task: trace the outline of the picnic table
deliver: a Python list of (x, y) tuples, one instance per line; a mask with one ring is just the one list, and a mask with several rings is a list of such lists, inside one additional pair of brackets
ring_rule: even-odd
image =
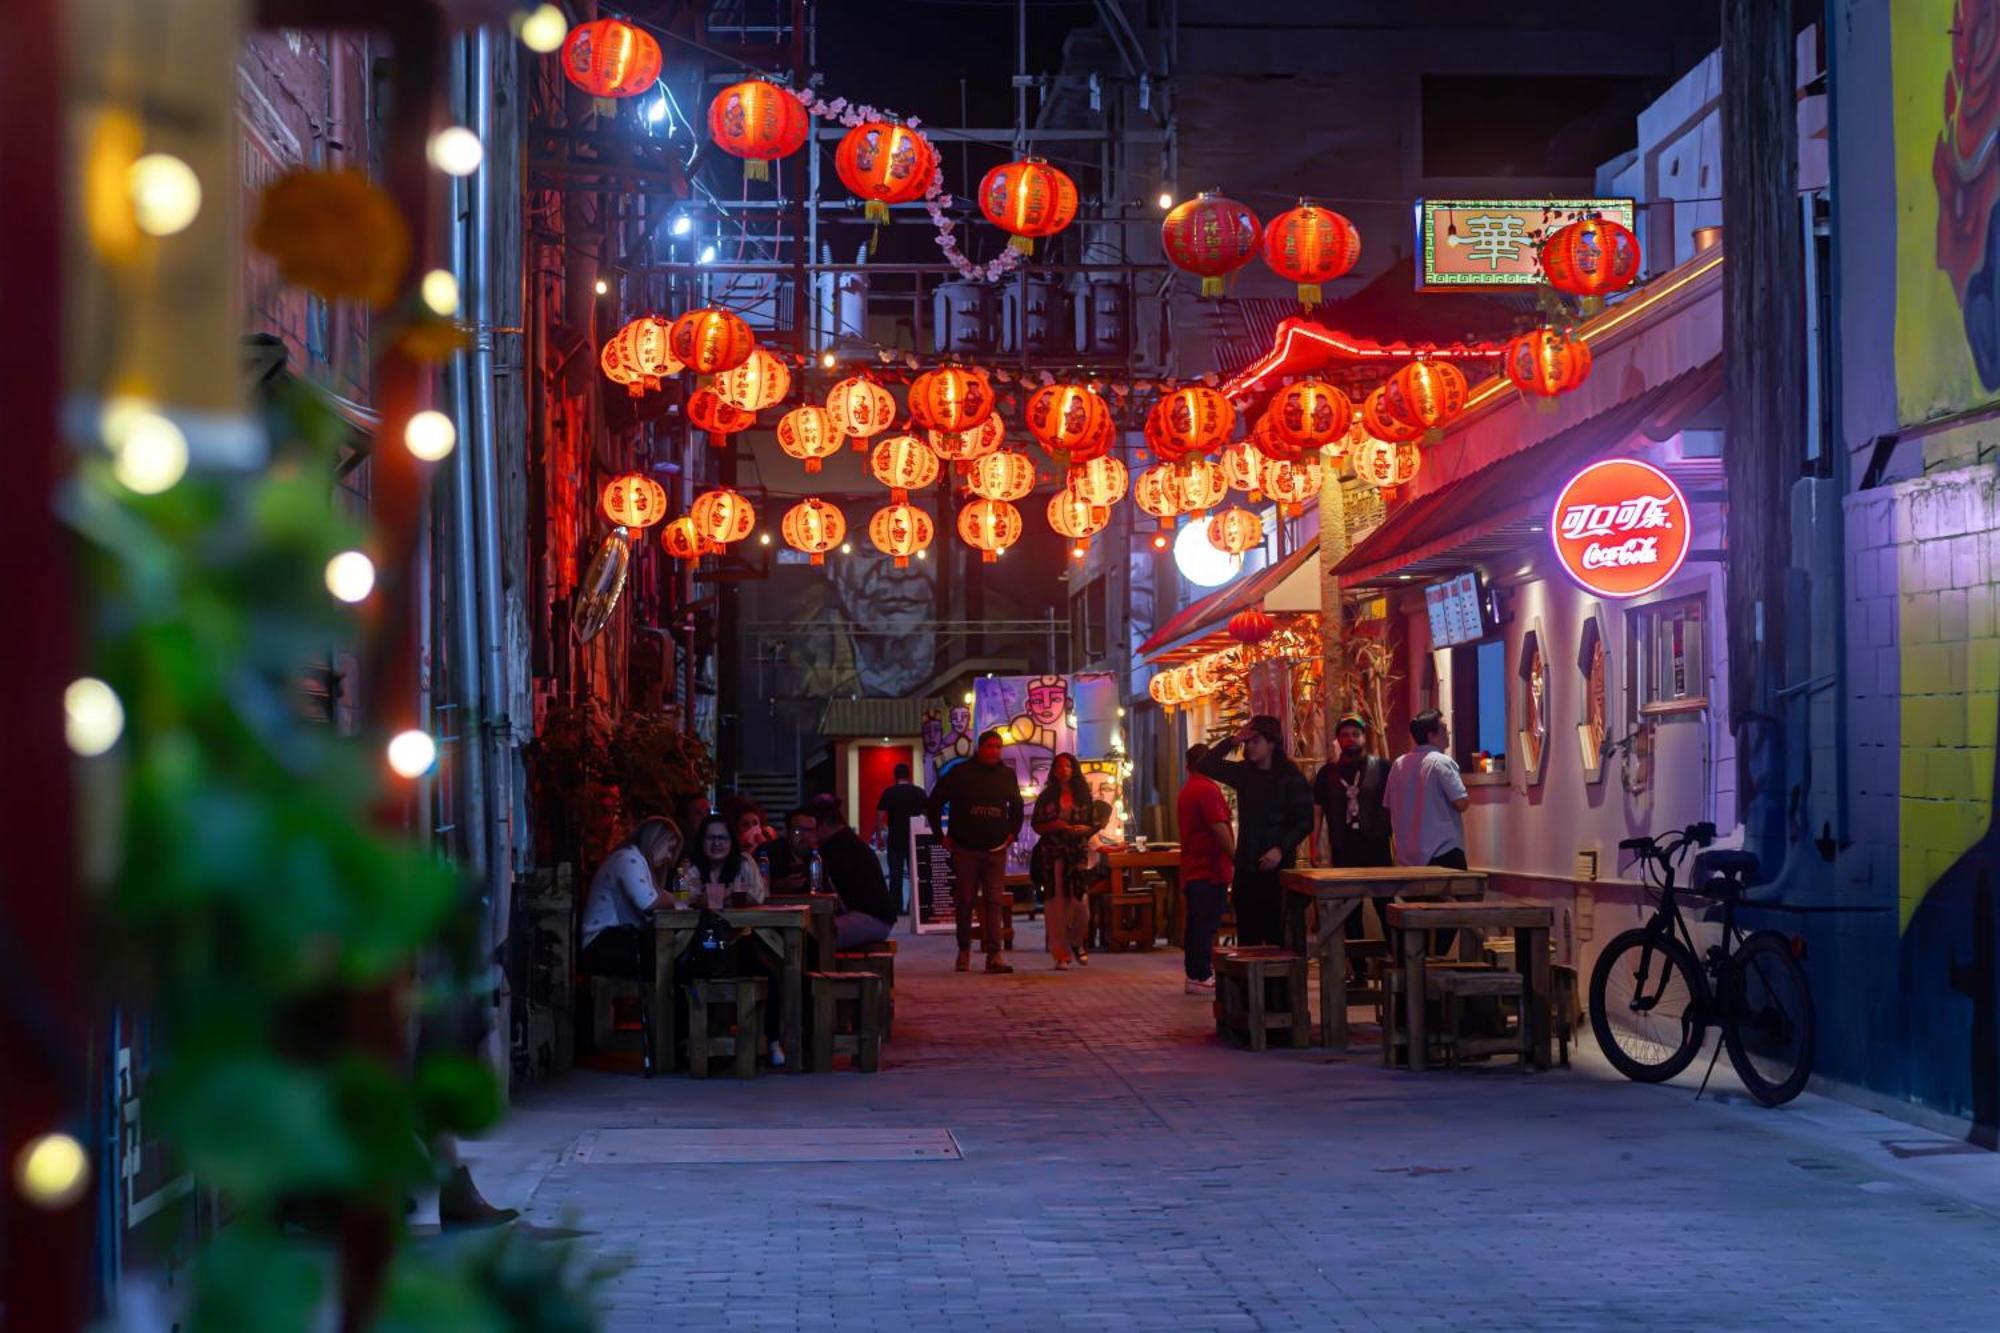
[[(1393, 897), (1408, 899), (1480, 899), (1485, 893), (1485, 874), (1442, 867), (1297, 867), (1280, 872), (1280, 882), (1285, 891), (1284, 914), (1285, 942), (1291, 949), (1320, 961), (1320, 1046), (1343, 1050), (1348, 1045), (1346, 924), (1366, 899)], [(1316, 929), (1309, 928), (1308, 916), (1316, 908)]]
[(834, 920), (839, 911), (839, 898), (835, 892), (794, 894), (770, 894), (764, 902), (768, 906), (807, 907), (811, 913), (808, 931), (813, 944), (811, 965), (814, 970), (831, 971), (840, 970), (834, 967), (836, 930)]
[(1107, 873), (1104, 879), (1088, 892), (1092, 934), (1105, 947), (1109, 946), (1107, 922), (1110, 904), (1114, 896), (1125, 891), (1126, 871), (1152, 869), (1172, 872), (1161, 876), (1169, 886), (1165, 901), (1156, 901), (1155, 934), (1174, 940), (1180, 935), (1175, 923), (1178, 913), (1178, 872), (1180, 853), (1177, 846), (1161, 847), (1156, 845), (1140, 851), (1128, 846), (1104, 849), (1103, 856)]
[[(754, 937), (783, 961), (778, 995), (774, 996), (772, 1010), (778, 1017), (778, 1033), (764, 1033), (765, 1040), (778, 1039), (785, 1048), (787, 1073), (801, 1073), (806, 1063), (803, 1045), (803, 988), (805, 941), (815, 914), (810, 906), (762, 906), (724, 908), (721, 916), (744, 936)], [(676, 1066), (675, 1036), (676, 962), (693, 938), (701, 912), (697, 907), (657, 910), (653, 915), (655, 934), (654, 1024), (654, 1067), (668, 1073)]]
[(1398, 944), (1402, 963), (1403, 1011), (1407, 1034), (1408, 1068), (1422, 1071), (1428, 1064), (1425, 1006), (1427, 991), (1426, 958), (1433, 929), (1477, 930), (1512, 929), (1515, 940), (1515, 966), (1522, 978), (1521, 1022), (1529, 1027), (1528, 1046), (1534, 1066), (1545, 1070), (1551, 1065), (1551, 1022), (1549, 940), (1554, 910), (1546, 904), (1504, 900), (1476, 902), (1400, 902), (1390, 905), (1387, 923)]

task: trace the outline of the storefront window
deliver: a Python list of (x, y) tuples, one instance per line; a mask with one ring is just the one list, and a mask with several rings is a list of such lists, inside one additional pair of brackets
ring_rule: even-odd
[(1517, 748), (1522, 774), (1530, 785), (1541, 782), (1548, 736), (1549, 686), (1547, 659), (1542, 646), (1543, 637), (1538, 625), (1523, 637), (1518, 670), (1520, 728), (1517, 737)]
[(1706, 706), (1705, 597), (1694, 597), (1656, 604), (1631, 613), (1633, 672), (1633, 697), (1641, 714), (1694, 710)]
[(1576, 725), (1579, 754), (1586, 783), (1601, 779), (1603, 747), (1607, 734), (1607, 668), (1605, 647), (1598, 619), (1594, 616), (1585, 621), (1579, 649), (1578, 666), (1581, 674), (1582, 696), (1581, 720)]
[(1507, 698), (1508, 684), (1505, 642), (1497, 638), (1450, 649), (1451, 706), (1449, 716), (1453, 752), (1465, 773), (1506, 773)]

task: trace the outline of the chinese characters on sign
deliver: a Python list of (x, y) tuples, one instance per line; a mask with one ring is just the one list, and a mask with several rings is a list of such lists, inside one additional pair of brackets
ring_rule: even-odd
[(1692, 536), (1687, 500), (1672, 479), (1652, 465), (1633, 459), (1610, 459), (1587, 466), (1565, 485), (1552, 510), (1549, 527), (1554, 550), (1570, 576), (1584, 588), (1609, 598), (1631, 597), (1652, 591), (1673, 576), (1686, 557)]
[(1475, 642), (1484, 636), (1485, 628), (1480, 602), (1480, 590), (1477, 575), (1468, 571), (1448, 581), (1426, 586), (1425, 595), (1432, 647), (1440, 648)]
[(1417, 243), (1423, 264), (1418, 279), (1420, 288), (1499, 286), (1531, 286), (1540, 280), (1538, 252), (1540, 243), (1554, 229), (1583, 216), (1598, 214), (1631, 228), (1634, 224), (1634, 204), (1630, 199), (1419, 200), (1417, 204)]

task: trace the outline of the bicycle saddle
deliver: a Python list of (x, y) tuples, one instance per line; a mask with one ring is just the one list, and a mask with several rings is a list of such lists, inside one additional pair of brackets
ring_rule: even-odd
[(1709, 892), (1717, 890), (1742, 890), (1760, 882), (1761, 866), (1755, 854), (1740, 850), (1711, 850), (1697, 854), (1694, 878), (1697, 892)]

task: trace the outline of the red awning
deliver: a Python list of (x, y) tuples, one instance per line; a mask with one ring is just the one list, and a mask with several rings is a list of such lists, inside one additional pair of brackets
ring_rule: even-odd
[(1239, 611), (1258, 605), (1289, 576), (1318, 553), (1315, 542), (1306, 544), (1283, 559), (1193, 603), (1175, 615), (1140, 646), (1139, 653), (1144, 657), (1205, 628), (1218, 624)]
[(1471, 545), (1524, 521), (1545, 519), (1550, 496), (1581, 466), (1600, 457), (1623, 453), (1669, 437), (1722, 392), (1722, 362), (1719, 356), (1658, 385), (1640, 395), (1403, 505), (1349, 552), (1334, 572), (1350, 588), (1376, 581), (1439, 554)]

